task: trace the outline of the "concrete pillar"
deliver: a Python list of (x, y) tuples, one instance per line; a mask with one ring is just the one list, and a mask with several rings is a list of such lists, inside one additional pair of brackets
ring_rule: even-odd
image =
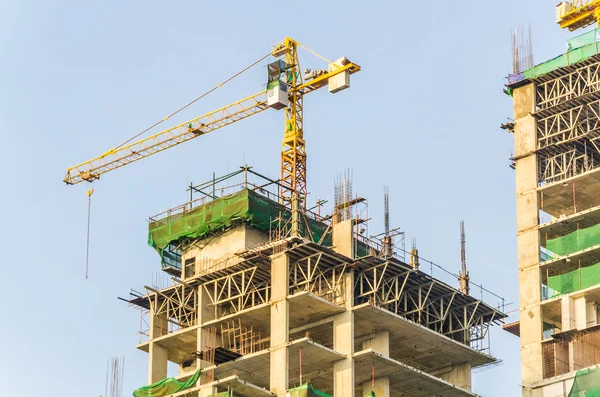
[(354, 397), (354, 388), (355, 384), (353, 355), (354, 353), (354, 312), (350, 310), (353, 304), (354, 273), (351, 271), (343, 275), (343, 279), (344, 286), (343, 290), (344, 294), (344, 304), (347, 310), (344, 312), (334, 317), (333, 328), (333, 346), (334, 350), (342, 354), (346, 355), (346, 359), (335, 362), (333, 372), (334, 390), (333, 397)]
[(271, 335), (270, 356), (270, 391), (274, 393), (278, 396), (285, 396), (288, 388), (289, 376), (289, 351), (287, 344), (289, 341), (289, 302), (287, 298), (289, 291), (289, 258), (286, 253), (282, 253), (271, 256), (271, 316), (270, 331)]
[(589, 327), (594, 326), (598, 324), (598, 315), (597, 306), (595, 301), (588, 301), (586, 304), (586, 327)]
[(212, 386), (207, 386), (209, 387), (204, 387), (200, 389), (198, 393), (198, 397), (208, 397), (212, 395), (217, 394), (218, 391), (216, 387)]
[(168, 353), (167, 349), (157, 344), (154, 339), (168, 333), (168, 323), (166, 319), (158, 316), (155, 313), (155, 308), (157, 304), (156, 299), (155, 299), (150, 311), (150, 326), (149, 353), (148, 384), (151, 384), (161, 380), (167, 377), (167, 373)]
[(352, 259), (354, 255), (353, 223), (354, 223), (351, 219), (346, 221), (340, 222), (333, 225), (333, 247), (335, 251)]
[(530, 385), (542, 380), (542, 353), (541, 349), (542, 331), (542, 320), (540, 303), (541, 299), (541, 279), (539, 267), (540, 245), (539, 232), (537, 232), (539, 204), (537, 189), (538, 185), (537, 158), (535, 152), (537, 145), (537, 127), (535, 118), (530, 114), (535, 111), (535, 88), (533, 83), (516, 88), (513, 93), (515, 129), (514, 128), (516, 177), (517, 231), (520, 309), (521, 345), (521, 366), (523, 390), (523, 396), (530, 395)]
[(442, 379), (456, 386), (468, 391), (471, 391), (471, 373), (472, 368), (471, 364), (467, 362), (462, 364), (452, 366), (448, 371), (441, 375), (441, 379)]
[(575, 328), (576, 326), (575, 318), (574, 313), (574, 301), (568, 296), (563, 296), (561, 299), (561, 331), (567, 331)]
[[(202, 285), (197, 287), (197, 323), (198, 327), (196, 330), (196, 350), (199, 352), (205, 351), (209, 347), (205, 338), (206, 333), (203, 330), (203, 324), (211, 320), (215, 319), (215, 312), (213, 307), (209, 305), (210, 300), (208, 294), (205, 290)], [(209, 396), (216, 393), (217, 391), (215, 387), (204, 387), (199, 392), (199, 397)], [(203, 360), (198, 357), (196, 360), (196, 369), (205, 368), (213, 364)], [(203, 380), (201, 376), (195, 386), (201, 386)]]
[(587, 304), (585, 295), (577, 298), (573, 299), (574, 307), (574, 316), (575, 328), (579, 330), (584, 330), (587, 326)]
[[(375, 380), (373, 383), (370, 381), (363, 383), (363, 396), (368, 396), (371, 390), (372, 389), (376, 397), (390, 397), (389, 377), (377, 377), (377, 366), (375, 366)], [(389, 357), (389, 331), (378, 331), (374, 338), (368, 340), (363, 343), (363, 349), (372, 349), (376, 352), (386, 357)]]

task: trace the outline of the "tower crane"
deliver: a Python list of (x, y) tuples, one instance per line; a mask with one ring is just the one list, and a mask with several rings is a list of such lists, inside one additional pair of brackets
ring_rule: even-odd
[(556, 21), (563, 29), (567, 28), (570, 31), (574, 31), (578, 29), (587, 27), (595, 23), (600, 23), (600, 0), (573, 0), (569, 2), (562, 2), (556, 6)]
[[(344, 57), (331, 62), (310, 50), (288, 36), (280, 43), (275, 45), (269, 55), (275, 57), (275, 62), (269, 63), (267, 89), (194, 119), (159, 132), (135, 142), (122, 145), (107, 151), (99, 156), (68, 168), (63, 182), (72, 185), (85, 181), (90, 182), (98, 179), (106, 173), (244, 119), (270, 108), (279, 110), (283, 109), (285, 114), (285, 129), (281, 154), (280, 195), (284, 205), (293, 210), (294, 205), (306, 205), (305, 198), (307, 193), (306, 178), (306, 155), (303, 125), (303, 99), (306, 94), (327, 86), (332, 94), (350, 87), (350, 75), (360, 71), (360, 67)], [(301, 71), (298, 51), (301, 47), (327, 62), (327, 69), (309, 70)]]

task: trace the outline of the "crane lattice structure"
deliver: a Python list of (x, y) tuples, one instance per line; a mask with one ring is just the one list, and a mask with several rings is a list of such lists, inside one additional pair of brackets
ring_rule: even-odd
[(600, 0), (573, 0), (570, 2), (563, 2), (557, 5), (556, 20), (560, 27), (572, 31), (590, 26), (595, 23), (600, 23)]

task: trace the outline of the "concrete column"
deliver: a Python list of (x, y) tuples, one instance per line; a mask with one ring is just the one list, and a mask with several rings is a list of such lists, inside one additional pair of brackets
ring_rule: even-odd
[(212, 386), (208, 387), (204, 387), (200, 389), (198, 393), (198, 397), (208, 397), (212, 395), (217, 394), (218, 391), (216, 387)]
[[(373, 385), (371, 381), (363, 382), (363, 396), (368, 396), (372, 388), (376, 397), (390, 397), (389, 377), (377, 377), (377, 367), (375, 367), (375, 380)], [(386, 357), (389, 357), (389, 331), (378, 331), (374, 338), (368, 340), (363, 343), (363, 349), (372, 349), (376, 352)]]
[[(215, 319), (214, 307), (208, 305), (210, 301), (208, 294), (205, 290), (202, 285), (197, 287), (197, 323), (198, 327), (196, 330), (196, 351), (201, 352), (207, 350), (207, 341), (205, 340), (205, 333), (202, 326), (205, 323), (211, 320)], [(216, 387), (204, 387), (199, 392), (199, 397), (209, 396), (216, 393)], [(205, 368), (212, 365), (212, 364), (206, 361), (202, 360), (198, 357), (196, 360), (196, 369)], [(196, 386), (201, 386), (202, 382), (202, 375), (198, 380)]]
[(573, 299), (574, 307), (574, 316), (575, 328), (579, 330), (584, 330), (587, 326), (587, 304), (585, 295), (577, 298)]
[(340, 222), (333, 225), (333, 247), (335, 251), (352, 259), (354, 255), (353, 223), (352, 219), (346, 221)]
[(468, 391), (471, 391), (471, 373), (472, 368), (471, 364), (467, 362), (462, 364), (452, 366), (449, 371), (441, 375), (441, 379), (442, 379), (456, 386)]
[(285, 396), (288, 388), (289, 378), (289, 351), (287, 344), (289, 341), (289, 302), (287, 299), (289, 292), (289, 258), (286, 253), (282, 253), (271, 256), (271, 316), (270, 331), (271, 335), (270, 356), (270, 391), (274, 393), (278, 396)]
[(595, 301), (588, 301), (586, 304), (586, 327), (589, 327), (594, 326), (598, 324), (598, 315), (597, 306)]
[(168, 323), (166, 319), (158, 316), (155, 314), (154, 307), (156, 307), (156, 299), (150, 311), (150, 326), (149, 355), (148, 384), (151, 384), (161, 380), (167, 377), (167, 373), (168, 353), (167, 349), (157, 344), (154, 339), (168, 333)]
[(535, 109), (535, 88), (533, 83), (516, 88), (513, 93), (515, 128), (514, 132), (515, 146), (517, 225), (517, 232), (520, 306), (521, 348), (521, 366), (523, 390), (523, 396), (530, 396), (532, 391), (530, 385), (542, 380), (542, 356), (541, 351), (542, 329), (542, 320), (540, 304), (541, 298), (541, 279), (539, 267), (540, 243), (537, 227), (539, 223), (539, 200), (537, 190), (538, 181), (536, 148), (538, 143), (536, 137), (537, 131), (536, 120), (531, 114)]
[(333, 328), (333, 346), (334, 350), (342, 354), (346, 355), (346, 359), (338, 361), (334, 364), (333, 374), (334, 388), (333, 397), (354, 397), (354, 390), (355, 384), (353, 354), (354, 354), (354, 312), (350, 310), (353, 305), (353, 299), (354, 275), (352, 271), (344, 274), (344, 286), (343, 290), (344, 294), (344, 304), (347, 310), (344, 312), (334, 317)]
[(561, 299), (561, 331), (567, 331), (576, 328), (575, 315), (574, 301), (568, 296), (563, 296)]

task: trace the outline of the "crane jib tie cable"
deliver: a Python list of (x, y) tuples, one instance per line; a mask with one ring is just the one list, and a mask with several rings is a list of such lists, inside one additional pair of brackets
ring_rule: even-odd
[(271, 55), (271, 51), (269, 53), (251, 64), (229, 78), (224, 81), (203, 94), (178, 109), (152, 125), (116, 147), (112, 150), (115, 150), (127, 144), (170, 118), (193, 104), (216, 90), (237, 77), (256, 65)]

